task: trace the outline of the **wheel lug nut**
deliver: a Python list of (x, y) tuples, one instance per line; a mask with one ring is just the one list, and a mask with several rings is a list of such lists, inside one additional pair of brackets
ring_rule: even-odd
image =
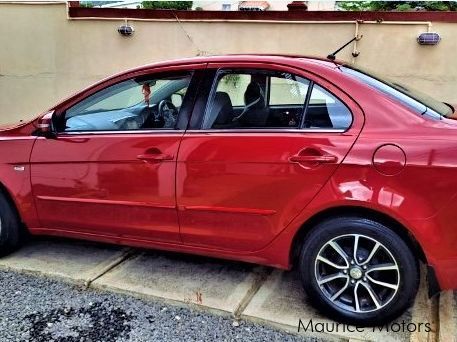
[(351, 284), (354, 284), (355, 282), (355, 280), (351, 280)]
[(347, 274), (347, 270), (343, 270), (343, 273), (346, 274)]
[(364, 264), (363, 269), (367, 269), (367, 266), (365, 265)]
[(366, 276), (365, 278), (364, 276), (363, 281), (366, 282), (367, 280)]
[(354, 260), (351, 260), (350, 264), (351, 262), (351, 265), (354, 265)]

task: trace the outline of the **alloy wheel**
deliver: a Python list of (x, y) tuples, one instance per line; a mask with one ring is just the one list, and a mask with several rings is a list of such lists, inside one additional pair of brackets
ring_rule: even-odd
[(315, 260), (315, 276), (318, 286), (326, 298), (341, 309), (357, 313), (373, 312), (382, 309), (395, 297), (400, 285), (400, 272), (398, 264), (395, 258), (388, 248), (378, 241), (365, 235), (359, 234), (344, 234), (336, 237), (325, 243), (319, 251)]

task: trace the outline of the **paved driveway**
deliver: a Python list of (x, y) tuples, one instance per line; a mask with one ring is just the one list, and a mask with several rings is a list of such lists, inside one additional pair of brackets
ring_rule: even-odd
[[(180, 254), (124, 248), (108, 245), (56, 239), (36, 239), (16, 253), (0, 260), (0, 268), (24, 272), (34, 272), (53, 278), (58, 278), (87, 287), (125, 293), (139, 297), (163, 301), (175, 306), (207, 311), (238, 320), (256, 322), (269, 325), (307, 337), (315, 337), (329, 339), (384, 341), (456, 341), (457, 321), (455, 294), (449, 292), (441, 295), (441, 307), (437, 298), (428, 300), (423, 280), (414, 306), (400, 318), (384, 327), (362, 329), (358, 332), (352, 327), (337, 324), (327, 319), (311, 308), (303, 291), (296, 272), (287, 272), (249, 264)], [(428, 333), (426, 324), (433, 330)]]

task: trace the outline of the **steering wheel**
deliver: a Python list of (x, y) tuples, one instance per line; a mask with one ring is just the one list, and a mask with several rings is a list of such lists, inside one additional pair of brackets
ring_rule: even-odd
[[(178, 111), (178, 110), (174, 104), (169, 100), (163, 100), (159, 102), (157, 114), (157, 120), (163, 120), (163, 125), (159, 127), (168, 128), (174, 128), (175, 125), (177, 121)], [(156, 122), (156, 118), (154, 118), (154, 122)]]

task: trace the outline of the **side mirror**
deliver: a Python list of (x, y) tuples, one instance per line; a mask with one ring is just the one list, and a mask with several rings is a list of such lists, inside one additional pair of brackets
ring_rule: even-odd
[(55, 132), (53, 124), (53, 119), (54, 111), (53, 111), (46, 114), (39, 119), (38, 124), (38, 129), (41, 135), (47, 138), (54, 138), (55, 136)]

